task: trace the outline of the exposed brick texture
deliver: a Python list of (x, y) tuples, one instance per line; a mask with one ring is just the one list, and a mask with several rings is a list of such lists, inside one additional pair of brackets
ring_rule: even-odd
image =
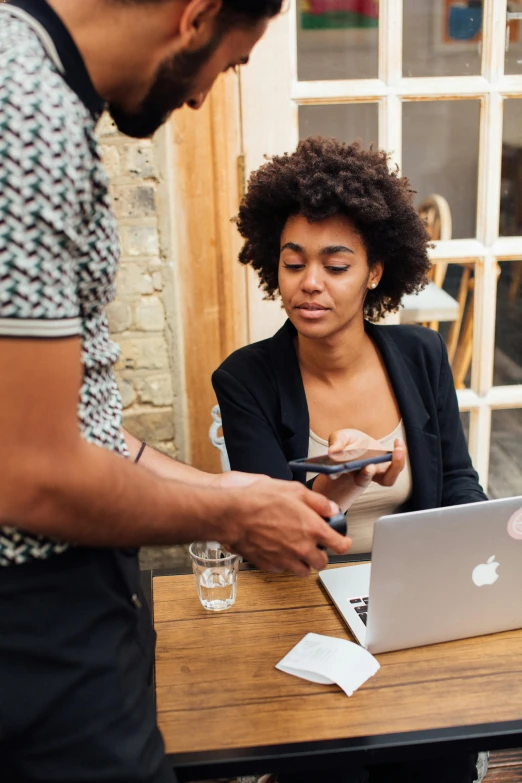
[(169, 347), (167, 331), (167, 303), (164, 298), (166, 276), (173, 273), (167, 259), (163, 257), (159, 229), (159, 177), (156, 142), (148, 140), (133, 140), (120, 134), (106, 114), (99, 123), (99, 137), (105, 166), (110, 178), (111, 196), (120, 231), (121, 258), (117, 281), (117, 298), (107, 309), (111, 331), (115, 340), (121, 347), (121, 356), (116, 369), (124, 406), (124, 424), (131, 433), (174, 457), (180, 451), (176, 441), (174, 377), (176, 372)]

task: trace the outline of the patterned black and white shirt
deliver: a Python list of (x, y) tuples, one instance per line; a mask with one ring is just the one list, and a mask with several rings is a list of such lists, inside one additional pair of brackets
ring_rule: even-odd
[[(121, 400), (112, 370), (120, 351), (110, 339), (104, 308), (114, 298), (114, 280), (119, 254), (117, 229), (108, 199), (107, 180), (101, 161), (94, 128), (103, 106), (91, 83), (81, 57), (65, 27), (44, 0), (22, 0), (0, 8), (0, 337), (53, 339), (79, 336), (82, 343), (83, 379), (78, 408), (79, 427), (85, 440), (128, 457), (121, 429)], [(68, 545), (0, 525), (0, 566), (12, 566), (63, 552)]]

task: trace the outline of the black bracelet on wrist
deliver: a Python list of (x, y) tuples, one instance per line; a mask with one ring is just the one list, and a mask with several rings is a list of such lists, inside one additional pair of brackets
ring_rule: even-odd
[(142, 455), (147, 444), (145, 443), (147, 442), (142, 442), (141, 446), (135, 459), (134, 462), (136, 464), (138, 463)]

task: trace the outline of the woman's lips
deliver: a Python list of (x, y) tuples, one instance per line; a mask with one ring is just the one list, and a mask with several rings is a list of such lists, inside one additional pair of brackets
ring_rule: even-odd
[(300, 313), (303, 318), (310, 320), (315, 320), (320, 318), (326, 314), (330, 310), (322, 305), (306, 303), (298, 306), (296, 308)]

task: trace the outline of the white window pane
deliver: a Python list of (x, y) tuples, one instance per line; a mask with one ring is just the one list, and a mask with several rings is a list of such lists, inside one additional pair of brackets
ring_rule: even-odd
[(522, 408), (513, 410), (498, 410), (492, 412), (492, 424), (490, 454), (489, 489), (488, 494), (492, 499), (522, 495)]
[(405, 103), (403, 107), (403, 172), (410, 180), (413, 188), (417, 193), (417, 203), (434, 194), (439, 194), (447, 200), (451, 211), (452, 225), (452, 238), (470, 238), (476, 235), (476, 226), (480, 105), (478, 100), (449, 101), (442, 100)]
[(470, 0), (466, 2), (457, 2), (453, 0), (404, 0), (403, 33), (403, 75), (412, 77), (433, 76), (476, 75), (480, 73), (481, 65), (482, 8), (481, 0)]
[(500, 222), (499, 229), (500, 235), (505, 236), (522, 235), (522, 99), (509, 99), (504, 102), (503, 136), (502, 155), (501, 192)]
[(506, 28), (506, 41), (505, 74), (522, 74), (522, 21), (509, 18), (511, 13), (522, 13), (522, 3), (518, 0), (508, 0), (507, 6), (508, 8), (508, 14)]
[(378, 0), (297, 0), (297, 47), (298, 77), (300, 81), (315, 80), (374, 78), (378, 76)]
[(522, 260), (518, 261), (505, 261), (500, 263), (500, 273), (497, 285), (496, 327), (495, 338), (494, 371), (494, 385), (498, 386), (522, 384)]
[(376, 144), (378, 140), (378, 109), (377, 104), (367, 103), (349, 104), (310, 106), (303, 106), (299, 108), (299, 135), (301, 139), (316, 134), (336, 138), (341, 141), (350, 143), (358, 139), (367, 147), (372, 143)]

